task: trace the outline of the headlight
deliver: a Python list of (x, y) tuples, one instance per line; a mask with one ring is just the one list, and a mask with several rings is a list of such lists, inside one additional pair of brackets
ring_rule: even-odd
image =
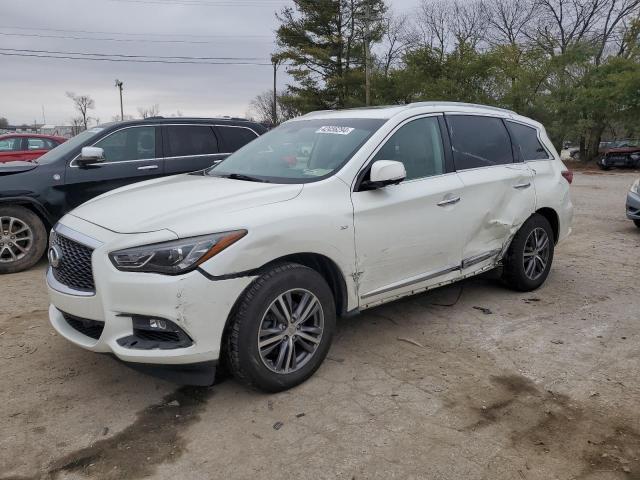
[(246, 230), (233, 231), (154, 244), (131, 248), (113, 252), (109, 256), (114, 266), (118, 269), (124, 271), (148, 272), (172, 275), (185, 273), (194, 269), (199, 265), (211, 258), (246, 235)]
[(635, 193), (640, 195), (640, 179), (637, 179), (632, 185), (630, 190)]

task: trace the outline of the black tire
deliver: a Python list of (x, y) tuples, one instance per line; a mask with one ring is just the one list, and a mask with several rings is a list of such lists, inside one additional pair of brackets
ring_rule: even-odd
[[(553, 261), (554, 247), (554, 235), (553, 230), (548, 220), (540, 214), (534, 214), (524, 223), (514, 237), (505, 257), (503, 261), (504, 265), (502, 277), (507, 286), (515, 290), (525, 292), (531, 291), (540, 287), (545, 281), (548, 276)], [(541, 252), (538, 256), (546, 261), (544, 268), (528, 274), (525, 262), (531, 262), (529, 255), (525, 261), (525, 249), (528, 245), (531, 235), (538, 229), (542, 229), (545, 233), (548, 240), (548, 250)], [(542, 266), (542, 263), (534, 263), (534, 269)]]
[(633, 221), (636, 227), (640, 228), (640, 220), (636, 220), (638, 219), (634, 220)]
[[(298, 264), (288, 263), (274, 266), (254, 281), (245, 291), (235, 307), (231, 317), (226, 340), (227, 358), (229, 369), (238, 380), (250, 387), (269, 392), (277, 392), (291, 388), (307, 380), (319, 367), (327, 355), (335, 328), (336, 314), (335, 301), (331, 290), (322, 276), (313, 269)], [(278, 372), (273, 370), (277, 365), (266, 366), (270, 359), (264, 359), (259, 346), (258, 335), (264, 321), (268, 322), (272, 319), (268, 327), (273, 331), (283, 327), (272, 322), (277, 320), (271, 309), (279, 297), (294, 290), (293, 296), (303, 295), (302, 291), (313, 294), (321, 309), (314, 309), (317, 322), (320, 314), (323, 318), (323, 326), (321, 335), (312, 354), (301, 347), (301, 343), (308, 343), (295, 336), (295, 331), (291, 334), (291, 343), (284, 347), (281, 345), (289, 340), (278, 341), (273, 351), (284, 349), (288, 353), (291, 345), (297, 345), (290, 350), (309, 357), (303, 358), (297, 370), (289, 372)], [(280, 333), (266, 339), (275, 338)], [(263, 346), (263, 352), (269, 348)], [(289, 323), (289, 328), (296, 328)], [(287, 334), (288, 330), (281, 333)]]
[(603, 158), (602, 160), (598, 162), (598, 166), (604, 171), (607, 171), (611, 169), (611, 168), (606, 162)]
[[(14, 273), (29, 269), (41, 259), (47, 247), (47, 233), (44, 225), (40, 218), (29, 209), (19, 206), (0, 206), (0, 240), (0, 274)], [(30, 241), (25, 240), (24, 232), (14, 235), (12, 233), (20, 230), (14, 226), (17, 222), (21, 222), (23, 226), (27, 226), (31, 239)], [(17, 237), (20, 246), (26, 250), (24, 253), (19, 252), (14, 245)], [(13, 232), (9, 231), (10, 219), (14, 219)]]

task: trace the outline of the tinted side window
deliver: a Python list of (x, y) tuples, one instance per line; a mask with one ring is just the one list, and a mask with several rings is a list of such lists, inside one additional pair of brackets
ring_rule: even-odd
[(247, 128), (235, 127), (218, 127), (218, 131), (221, 133), (224, 153), (230, 153), (234, 152), (253, 140), (257, 137), (255, 133)]
[(156, 146), (155, 127), (132, 127), (118, 131), (97, 142), (94, 146), (103, 148), (106, 162), (114, 162), (128, 160), (135, 160), (156, 158)]
[(185, 156), (214, 154), (219, 152), (217, 140), (211, 126), (191, 126), (186, 125), (182, 126), (167, 126), (169, 151), (168, 156)]
[(531, 127), (511, 122), (507, 122), (508, 127), (517, 150), (519, 153), (520, 159), (524, 161), (529, 160), (550, 159), (550, 155), (538, 139), (537, 130)]
[(455, 168), (461, 170), (496, 165), (513, 163), (513, 155), (510, 137), (501, 119), (490, 117), (459, 115), (451, 115), (446, 117), (452, 144)]
[(428, 177), (444, 173), (444, 151), (437, 117), (429, 117), (415, 120), (401, 127), (384, 145), (375, 156), (373, 160), (393, 160), (402, 162), (405, 166), (407, 174), (406, 180)]

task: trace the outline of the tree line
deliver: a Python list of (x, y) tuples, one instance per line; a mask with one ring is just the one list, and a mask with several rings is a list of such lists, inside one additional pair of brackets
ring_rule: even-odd
[(313, 110), (350, 108), (371, 105), (402, 104), (426, 100), (445, 100), (478, 103), (508, 108), (541, 121), (558, 147), (568, 140), (579, 144), (582, 158), (595, 158), (602, 138), (633, 138), (640, 134), (640, 0), (420, 0), (417, 9), (409, 13), (394, 13), (385, 0), (294, 0), (293, 5), (278, 12), (277, 48), (272, 61), (282, 64), (293, 80), (277, 97), (277, 111), (273, 111), (273, 92), (262, 94), (252, 104), (264, 121), (278, 122)]

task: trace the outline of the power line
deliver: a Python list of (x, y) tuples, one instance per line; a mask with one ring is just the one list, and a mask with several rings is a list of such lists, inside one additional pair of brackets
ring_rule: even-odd
[[(122, 42), (145, 43), (164, 43), (193, 44), (202, 44), (204, 45), (214, 43), (214, 40), (205, 40), (201, 41), (191, 40), (166, 40), (144, 39), (122, 39), (102, 37), (73, 36), (67, 35), (39, 34), (15, 33), (0, 32), (0, 35), (5, 36), (25, 37), (48, 38), (66, 39), (75, 40), (90, 40), (101, 41)], [(243, 38), (239, 36), (231, 36), (228, 38)]]
[(111, 58), (101, 57), (97, 58), (93, 57), (79, 57), (56, 55), (29, 53), (11, 53), (0, 51), (0, 55), (5, 56), (24, 57), (47, 58), (73, 60), (98, 61), (113, 62), (144, 63), (167, 64), (183, 64), (206, 65), (239, 65), (272, 66), (271, 63), (246, 62), (204, 61), (194, 61), (178, 60), (174, 61), (164, 60), (148, 60), (138, 59), (116, 58)]
[(0, 48), (0, 51), (35, 53), (70, 55), (82, 56), (105, 57), (112, 57), (138, 59), (155, 59), (170, 60), (174, 59), (187, 60), (219, 60), (248, 61), (266, 61), (267, 59), (259, 57), (206, 57), (184, 56), (166, 56), (144, 55), (138, 55), (111, 53), (107, 54), (103, 53), (79, 52), (73, 51), (58, 51), (44, 50), (26, 49), (4, 48)]
[[(6, 25), (0, 25), (0, 29), (18, 30), (27, 31), (43, 31), (65, 33), (76, 33), (97, 34), (123, 36), (141, 36), (145, 37), (150, 36), (167, 36), (166, 34), (143, 33), (137, 32), (129, 32), (98, 31), (78, 30), (56, 29), (40, 27), (35, 28), (10, 26)], [(169, 35), (169, 36), (199, 38), (250, 38), (259, 38), (272, 37), (272, 35), (220, 35), (198, 34), (185, 34), (177, 33)]]

